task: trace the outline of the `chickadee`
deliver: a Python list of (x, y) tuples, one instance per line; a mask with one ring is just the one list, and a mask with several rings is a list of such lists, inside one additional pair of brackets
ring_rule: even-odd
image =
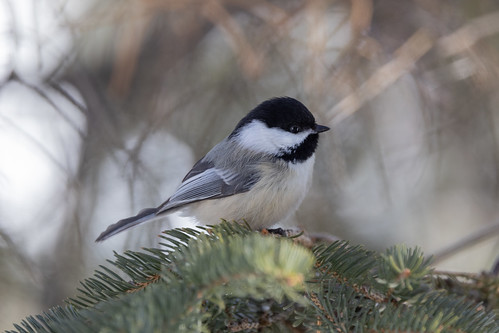
[(241, 119), (231, 134), (211, 149), (187, 174), (178, 188), (172, 196), (157, 208), (148, 208), (141, 211), (135, 216), (121, 220), (109, 226), (95, 241), (102, 241), (124, 230), (181, 209), (185, 209), (185, 215), (192, 216), (201, 222), (215, 223), (221, 219), (232, 221), (245, 221), (254, 229), (265, 228), (285, 219), (294, 213), (303, 200), (310, 187), (319, 133), (329, 130), (328, 127), (316, 124), (314, 117), (302, 103), (290, 97), (282, 97), (268, 100), (259, 105)]

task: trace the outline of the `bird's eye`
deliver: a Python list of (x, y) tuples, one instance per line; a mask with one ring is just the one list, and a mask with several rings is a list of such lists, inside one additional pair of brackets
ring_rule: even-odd
[(289, 129), (289, 133), (290, 132), (295, 134), (298, 133), (302, 131), (302, 128), (299, 126), (295, 125), (291, 125)]

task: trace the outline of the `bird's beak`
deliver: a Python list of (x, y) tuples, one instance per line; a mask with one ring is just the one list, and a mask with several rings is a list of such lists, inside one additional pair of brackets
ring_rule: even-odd
[(317, 124), (316, 124), (314, 129), (316, 133), (319, 133), (327, 131), (330, 129), (329, 127)]

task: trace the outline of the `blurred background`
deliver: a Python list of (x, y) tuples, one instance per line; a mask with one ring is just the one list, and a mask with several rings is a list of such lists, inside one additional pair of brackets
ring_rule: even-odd
[(441, 270), (476, 272), (492, 270), (499, 255), (499, 5), (496, 0), (309, 0), (255, 1), (233, 0), (111, 0), (89, 1), (63, 0), (5, 0), (0, 3), (0, 291), (0, 329), (7, 329), (27, 315), (38, 313), (75, 294), (78, 282), (117, 251), (157, 245), (160, 230), (190, 224), (190, 219), (173, 216), (160, 223), (151, 223), (97, 245), (93, 240), (111, 223), (164, 201), (172, 193), (192, 164), (232, 130), (239, 119), (260, 102), (273, 96), (291, 96), (303, 101), (320, 122), (333, 128), (321, 137), (312, 190), (291, 222), (312, 233), (328, 234), (379, 250), (398, 243), (421, 246), (427, 255), (435, 254), (435, 266)]

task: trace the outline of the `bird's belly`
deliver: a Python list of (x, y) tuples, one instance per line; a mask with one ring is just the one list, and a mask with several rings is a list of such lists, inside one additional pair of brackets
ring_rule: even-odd
[(314, 161), (313, 157), (306, 161), (286, 168), (264, 167), (261, 173), (262, 177), (250, 191), (219, 199), (207, 200), (190, 205), (188, 213), (204, 224), (217, 224), (222, 219), (230, 221), (246, 221), (253, 229), (268, 227), (287, 218), (295, 212), (303, 200), (310, 187)]

